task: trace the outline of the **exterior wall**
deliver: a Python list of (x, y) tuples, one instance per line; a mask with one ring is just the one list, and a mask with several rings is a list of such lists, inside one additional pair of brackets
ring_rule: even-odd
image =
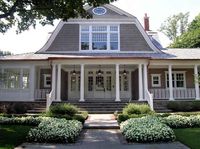
[(77, 24), (65, 24), (60, 31), (54, 40), (51, 45), (48, 49), (47, 51), (79, 51), (79, 25)]
[(51, 87), (46, 88), (48, 87), (44, 87), (44, 75), (46, 74), (50, 74), (51, 76), (51, 69), (40, 69), (40, 89), (50, 89)]
[[(149, 69), (148, 72), (148, 87), (151, 88), (166, 88), (166, 83), (165, 72), (169, 70), (168, 69), (164, 69), (160, 68), (162, 69)], [(172, 69), (172, 73), (174, 71), (185, 71), (186, 88), (193, 88), (195, 87), (194, 82), (194, 70), (192, 69)], [(161, 87), (152, 87), (151, 73), (152, 74), (160, 74), (161, 76)]]
[(120, 47), (121, 51), (153, 51), (149, 46), (144, 38), (138, 29), (135, 24), (121, 24), (120, 27)]

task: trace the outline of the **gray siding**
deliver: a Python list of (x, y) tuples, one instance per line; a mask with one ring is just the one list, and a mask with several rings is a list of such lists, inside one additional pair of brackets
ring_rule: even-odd
[(60, 31), (51, 45), (48, 49), (47, 51), (79, 51), (79, 25), (77, 24), (65, 24)]
[(121, 51), (153, 51), (149, 46), (144, 38), (136, 26), (137, 25), (131, 24), (121, 24), (120, 27), (120, 47)]

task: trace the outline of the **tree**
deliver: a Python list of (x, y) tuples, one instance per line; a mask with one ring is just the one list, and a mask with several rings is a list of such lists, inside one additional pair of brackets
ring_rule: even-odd
[(0, 49), (0, 56), (12, 55), (12, 53), (8, 51), (1, 51)]
[(163, 21), (165, 22), (161, 24), (160, 31), (164, 33), (170, 40), (174, 41), (176, 38), (176, 37), (185, 32), (186, 32), (188, 26), (188, 22), (189, 12), (185, 13), (186, 14), (182, 13), (179, 13), (179, 14), (168, 17), (167, 20)]
[(70, 18), (78, 18), (76, 17), (90, 18), (91, 16), (90, 14), (85, 11), (84, 6), (87, 4), (91, 6), (96, 6), (94, 7), (101, 5), (115, 1), (116, 0), (0, 0), (0, 33), (4, 33), (9, 29), (14, 26), (17, 25), (17, 33), (21, 33), (19, 32), (29, 29), (30, 26), (33, 26), (35, 28), (37, 22), (38, 22), (43, 25), (49, 24), (53, 25), (53, 21), (57, 19), (60, 19), (66, 21)]
[(188, 31), (184, 33), (175, 39), (175, 41), (169, 46), (172, 48), (200, 48), (200, 13), (199, 15), (195, 17), (195, 18), (190, 24), (188, 27)]

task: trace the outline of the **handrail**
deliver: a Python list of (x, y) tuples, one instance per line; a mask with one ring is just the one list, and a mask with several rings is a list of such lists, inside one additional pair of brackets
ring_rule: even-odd
[(46, 103), (46, 111), (48, 111), (50, 106), (51, 106), (51, 105), (53, 101), (53, 91), (52, 89), (50, 93), (46, 95), (47, 100)]
[(147, 89), (145, 92), (147, 100), (148, 103), (152, 111), (153, 109), (154, 111), (153, 100), (153, 94), (151, 94)]

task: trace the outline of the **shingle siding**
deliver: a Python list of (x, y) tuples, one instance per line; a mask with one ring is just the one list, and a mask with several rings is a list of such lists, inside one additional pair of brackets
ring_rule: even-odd
[(51, 45), (48, 49), (47, 51), (79, 51), (79, 25), (77, 24), (65, 24), (60, 31)]
[(137, 25), (131, 24), (121, 24), (120, 27), (120, 50), (123, 51), (153, 51), (147, 43), (146, 41), (136, 26)]

